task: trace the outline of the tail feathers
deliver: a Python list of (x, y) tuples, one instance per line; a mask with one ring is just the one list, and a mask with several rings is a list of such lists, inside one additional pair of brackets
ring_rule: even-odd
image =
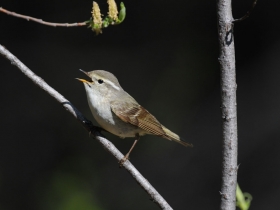
[(174, 141), (186, 147), (193, 147), (193, 145), (189, 143), (186, 142), (176, 134), (171, 131), (165, 127), (163, 125), (162, 127), (166, 135), (164, 136), (163, 137), (169, 140)]

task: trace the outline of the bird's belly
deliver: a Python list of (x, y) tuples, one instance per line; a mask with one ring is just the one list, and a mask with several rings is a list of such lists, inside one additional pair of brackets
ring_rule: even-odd
[(98, 110), (91, 106), (90, 104), (90, 108), (93, 115), (95, 119), (100, 125), (103, 128), (113, 134), (118, 136), (122, 138), (129, 137), (135, 137), (136, 134), (143, 135), (145, 134), (145, 131), (140, 128), (129, 123), (127, 123), (123, 121), (114, 114), (111, 110), (110, 106), (98, 106), (103, 108)]
[(116, 122), (115, 120), (114, 124), (112, 124), (109, 122), (96, 119), (101, 126), (106, 130), (113, 134), (118, 136), (122, 138), (129, 137), (134, 137), (137, 135), (135, 134), (143, 135), (142, 129), (137, 128), (137, 127), (130, 124), (122, 125), (125, 122)]

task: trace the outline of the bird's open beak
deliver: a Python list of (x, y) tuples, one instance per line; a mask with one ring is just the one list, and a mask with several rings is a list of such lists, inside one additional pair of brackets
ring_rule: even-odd
[[(84, 80), (86, 79), (75, 78), (78, 80), (84, 83), (90, 84), (90, 81)], [(83, 69), (78, 69), (85, 74), (89, 77), (90, 77), (88, 73), (87, 72), (82, 70)]]
[(82, 69), (78, 69), (85, 74), (89, 77), (90, 77), (88, 73), (88, 72), (82, 70)]
[(84, 83), (90, 83), (90, 82), (84, 79), (76, 78), (78, 80)]

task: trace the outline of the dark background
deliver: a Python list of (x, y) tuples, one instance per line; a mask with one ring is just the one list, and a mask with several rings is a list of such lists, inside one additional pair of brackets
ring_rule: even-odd
[[(87, 27), (61, 28), (50, 27), (0, 13), (0, 42), (32, 70), (74, 104), (84, 115), (93, 120), (87, 103), (84, 86), (73, 78), (80, 77), (85, 78), (78, 68), (88, 71), (98, 69), (108, 70), (117, 76), (123, 88), (159, 119), (161, 123), (194, 144), (194, 149), (185, 148), (178, 144), (153, 136), (144, 136), (131, 155), (132, 162), (174, 209), (218, 209), (220, 201), (221, 165), (221, 142), (222, 138), (219, 85), (218, 42), (216, 20), (216, 1), (185, 1), (143, 0), (139, 1), (124, 1), (127, 8), (127, 18), (120, 26), (106, 28), (101, 35), (97, 36)], [(0, 57), (1, 80), (0, 87), (1, 100), (0, 181), (0, 210), (21, 209), (25, 210), (42, 209), (92, 210), (111, 209), (159, 209), (124, 169), (119, 169), (117, 161), (97, 142), (88, 137), (88, 133), (54, 100), (43, 91), (37, 87), (6, 59)], [(251, 209), (279, 209), (280, 183), (280, 97), (280, 87), (279, 83), (280, 71), (279, 1), (259, 1), (250, 18), (234, 26), (236, 53), (238, 96), (239, 164), (238, 181), (243, 191), (251, 193), (253, 198)], [(81, 1), (39, 1), (1, 0), (0, 6), (9, 10), (54, 22), (81, 22), (89, 19), (93, 1)], [(233, 1), (233, 12), (235, 19), (243, 16), (251, 6), (252, 0)], [(125, 154), (130, 147), (134, 139), (122, 139), (106, 133), (105, 135)], [(105, 0), (99, 2), (103, 14), (107, 13), (107, 5)]]

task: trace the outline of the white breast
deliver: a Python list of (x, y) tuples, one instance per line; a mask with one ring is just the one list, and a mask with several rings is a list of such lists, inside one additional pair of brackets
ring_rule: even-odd
[(103, 128), (113, 134), (119, 136), (123, 138), (128, 137), (135, 137), (136, 134), (143, 135), (146, 133), (141, 129), (133, 125), (124, 122), (120, 119), (112, 112), (109, 101), (107, 101), (105, 97), (101, 97), (96, 94), (91, 93), (89, 94), (90, 91), (86, 91), (87, 93), (88, 103), (91, 111), (95, 119), (100, 125)]

